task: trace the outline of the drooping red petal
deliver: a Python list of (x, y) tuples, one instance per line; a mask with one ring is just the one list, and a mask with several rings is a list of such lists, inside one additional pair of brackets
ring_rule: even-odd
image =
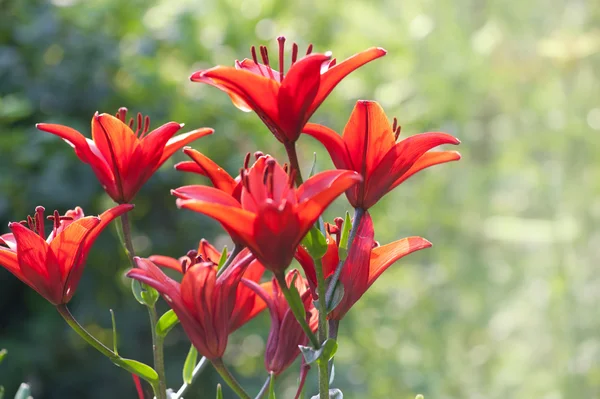
[(0, 265), (6, 269), (18, 278), (24, 282), (30, 284), (25, 277), (21, 271), (18, 262), (17, 253), (11, 250), (6, 248), (0, 247)]
[(210, 128), (200, 128), (186, 133), (180, 134), (168, 140), (161, 157), (158, 163), (158, 167), (159, 167), (178, 150), (196, 140), (207, 135), (213, 134), (214, 130)]
[[(297, 211), (301, 218), (304, 234), (310, 228), (329, 204), (338, 196), (350, 187), (361, 181), (360, 175), (353, 171), (343, 170), (330, 171), (320, 172), (306, 181), (298, 190), (299, 205)], [(304, 184), (308, 184), (307, 188), (303, 189)], [(320, 187), (320, 191), (314, 189)]]
[(383, 56), (388, 52), (381, 48), (377, 48), (373, 47), (352, 56), (324, 72), (321, 77), (321, 83), (317, 94), (308, 112), (312, 114), (320, 105), (341, 80), (349, 74), (363, 65), (373, 60)]
[(165, 267), (176, 271), (183, 274), (181, 263), (176, 259), (171, 257), (159, 255), (153, 255), (147, 258), (156, 265), (161, 267)]
[(374, 248), (371, 253), (369, 270), (368, 287), (370, 287), (373, 283), (388, 267), (401, 258), (409, 254), (422, 249), (427, 248), (432, 246), (431, 242), (421, 237), (409, 237), (391, 243), (386, 245)]
[[(231, 318), (230, 331), (233, 332), (245, 324), (256, 316), (265, 309), (266, 304), (261, 298), (257, 296), (255, 292), (243, 284), (239, 284), (237, 288), (236, 299), (236, 304)], [(243, 278), (250, 281), (259, 282), (265, 270), (264, 266), (259, 261), (254, 260), (248, 267), (244, 273)]]
[(189, 148), (185, 148), (184, 153), (190, 157), (198, 168), (196, 173), (202, 174), (210, 179), (214, 187), (219, 189), (231, 195), (239, 183), (217, 164), (209, 158), (196, 150)]
[(460, 160), (462, 155), (455, 151), (437, 151), (435, 152), (427, 152), (420, 157), (410, 168), (407, 172), (406, 172), (392, 184), (390, 190), (396, 187), (413, 175), (422, 170), (432, 166), (448, 162)]
[(205, 176), (205, 172), (204, 169), (199, 166), (199, 165), (192, 161), (183, 161), (178, 163), (174, 166), (176, 170), (184, 172), (187, 172), (199, 174)]
[(246, 103), (244, 99), (237, 94), (230, 91), (225, 87), (214, 80), (203, 75), (206, 70), (201, 70), (194, 73), (189, 79), (194, 82), (204, 83), (215, 87), (228, 94), (234, 106), (243, 111), (244, 112), (252, 112), (252, 107)]
[(333, 130), (325, 126), (313, 123), (308, 123), (303, 127), (303, 132), (313, 137), (320, 142), (327, 150), (336, 168), (341, 169), (353, 169), (353, 164), (348, 153), (346, 146), (341, 136), (340, 136)]
[(328, 55), (314, 53), (304, 57), (293, 65), (285, 76), (278, 93), (279, 125), (285, 133), (289, 141), (296, 142), (302, 128), (310, 116), (309, 110), (318, 91), (321, 79), (321, 65), (332, 57)]

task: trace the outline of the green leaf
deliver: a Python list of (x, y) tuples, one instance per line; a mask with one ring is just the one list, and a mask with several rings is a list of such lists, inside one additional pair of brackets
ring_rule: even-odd
[[(126, 364), (128, 371), (136, 374), (145, 380), (152, 383), (158, 381), (158, 375), (155, 370), (151, 367), (145, 364), (135, 360), (129, 359), (120, 358), (119, 361)], [(122, 365), (117, 362), (113, 362), (118, 366), (122, 367)]]
[[(327, 308), (327, 312), (328, 314), (336, 308), (341, 302), (344, 296), (345, 291), (344, 288), (343, 284), (338, 280), (335, 287), (332, 298), (331, 299), (331, 303), (328, 304)], [(326, 282), (326, 287), (328, 286), (330, 282)]]
[(217, 388), (216, 399), (223, 399), (223, 396), (221, 384), (217, 384)]
[(116, 323), (115, 318), (114, 311), (111, 309), (109, 309), (109, 311), (111, 315), (112, 326), (113, 342), (113, 350), (114, 352), (118, 357), (117, 340)]
[(21, 383), (20, 387), (15, 395), (14, 399), (27, 399), (31, 398), (31, 392), (30, 387), (29, 385), (25, 383)]
[[(329, 399), (343, 399), (343, 393), (338, 389), (330, 389), (329, 392)], [(316, 396), (312, 396), (311, 399), (320, 399), (320, 396), (318, 395), (314, 395)]]
[(6, 349), (2, 349), (1, 351), (0, 349), (0, 363), (2, 363), (2, 362), (6, 356), (8, 352), (7, 351)]
[(313, 161), (309, 174), (309, 178), (313, 176), (316, 172), (317, 158), (317, 153), (315, 152), (313, 152)]
[(305, 309), (304, 304), (298, 291), (295, 284), (296, 279), (298, 275), (296, 274), (293, 278), (289, 288), (291, 300), (290, 299), (289, 305), (292, 310), (295, 314), (301, 314), (303, 319), (306, 317), (306, 313)]
[(225, 246), (222, 251), (221, 256), (218, 263), (217, 271), (221, 271), (220, 270), (223, 266), (227, 260), (228, 256), (227, 251), (227, 247)]
[(168, 334), (173, 327), (179, 323), (178, 317), (172, 309), (170, 309), (161, 316), (156, 326), (156, 332), (159, 336), (164, 337)]
[(335, 339), (331, 338), (326, 340), (321, 348), (317, 350), (311, 347), (303, 346), (300, 345), (299, 347), (302, 353), (307, 364), (311, 364), (318, 360), (324, 362), (328, 362), (335, 354), (337, 350), (338, 345)]
[(153, 288), (149, 286), (144, 284), (143, 286), (142, 284), (143, 289), (141, 293), (141, 296), (143, 300), (145, 305), (149, 307), (153, 307), (159, 299), (159, 295), (158, 291)]
[(197, 362), (198, 353), (195, 347), (192, 344), (190, 348), (183, 367), (183, 382), (189, 385), (192, 384), (193, 372)]
[(342, 230), (340, 236), (339, 248), (342, 249), (347, 250), (349, 237), (352, 226), (352, 222), (351, 220), (350, 213), (346, 212), (344, 221), (342, 226)]
[(313, 226), (302, 240), (302, 244), (306, 249), (313, 259), (320, 259), (324, 256), (327, 251), (327, 241), (325, 235), (315, 226)]
[(132, 291), (133, 294), (135, 298), (140, 304), (145, 305), (144, 298), (143, 300), (142, 293), (142, 286), (140, 282), (138, 280), (132, 279), (131, 287)]
[(275, 376), (272, 372), (270, 376), (269, 388), (269, 392), (268, 399), (276, 399), (274, 388), (275, 386)]

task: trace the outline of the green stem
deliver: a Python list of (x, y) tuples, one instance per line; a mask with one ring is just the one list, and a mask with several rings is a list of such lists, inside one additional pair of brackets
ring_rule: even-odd
[[(329, 307), (331, 304), (337, 283), (341, 274), (345, 261), (340, 261), (338, 264), (327, 289), (326, 296), (325, 295), (327, 307)], [(353, 223), (350, 233), (347, 246), (349, 252), (350, 251), (359, 225), (361, 220), (366, 211), (361, 208), (355, 208)]]
[[(289, 306), (301, 327), (309, 339), (313, 347), (316, 349), (320, 348), (318, 339), (314, 334), (310, 328), (305, 318), (302, 314), (298, 313), (294, 306)], [(284, 275), (283, 273), (274, 273), (274, 274), (288, 304), (294, 303)]]
[(219, 270), (217, 274), (217, 276), (221, 275), (231, 264), (236, 256), (245, 248), (241, 245), (236, 245), (235, 243), (232, 251), (223, 265)]
[[(206, 357), (202, 357), (199, 363), (197, 364), (192, 373), (192, 383), (194, 382), (197, 377), (209, 363), (208, 359)], [(184, 383), (177, 392), (171, 399), (181, 399), (191, 385), (191, 384)]]
[[(149, 314), (151, 328), (152, 338), (154, 364), (154, 368), (157, 373), (159, 378), (158, 385), (159, 389), (156, 395), (156, 399), (167, 399), (163, 343), (163, 338), (156, 333), (156, 327), (158, 320), (155, 304), (151, 305), (146, 304)], [(124, 245), (132, 267), (135, 268), (136, 266), (134, 259), (135, 253), (132, 241), (131, 228), (127, 213), (123, 213), (120, 218), (122, 227)]]
[(257, 395), (255, 399), (262, 399), (268, 391), (271, 383), (271, 379), (273, 378), (273, 380), (275, 376), (271, 373), (267, 378), (261, 389)]
[[(82, 326), (78, 322), (71, 313), (65, 303), (61, 305), (57, 305), (56, 308), (59, 313), (71, 328), (83, 339), (102, 354), (110, 359), (112, 363), (120, 367), (133, 374), (135, 374), (143, 378), (145, 377), (139, 374), (138, 374), (134, 368), (130, 367), (128, 363), (92, 335)], [(158, 394), (160, 391), (158, 381), (148, 381), (152, 386), (155, 396), (159, 397)]]
[(232, 390), (237, 394), (239, 398), (244, 399), (252, 399), (245, 391), (234, 377), (230, 372), (221, 359), (215, 359), (211, 361), (213, 365), (217, 371)]
[(295, 177), (297, 186), (300, 186), (303, 182), (301, 171), (299, 165), (296, 149), (295, 142), (290, 144), (285, 144), (286, 153), (287, 153), (290, 164), (291, 169), (296, 171)]
[[(319, 317), (318, 325), (319, 347), (321, 347), (327, 338), (328, 332), (327, 317), (326, 296), (325, 277), (324, 279), (323, 267), (321, 259), (314, 259), (317, 281), (317, 285), (318, 295), (320, 299), (318, 303), (319, 305), (318, 309)], [(329, 399), (329, 379), (328, 360), (319, 359), (318, 363), (319, 373), (319, 393), (321, 399)]]
[(149, 314), (151, 328), (152, 334), (154, 365), (159, 378), (158, 385), (159, 383), (159, 390), (160, 394), (156, 399), (166, 399), (166, 382), (164, 362), (164, 337), (156, 333), (156, 326), (158, 321), (158, 317), (155, 306), (147, 306)]

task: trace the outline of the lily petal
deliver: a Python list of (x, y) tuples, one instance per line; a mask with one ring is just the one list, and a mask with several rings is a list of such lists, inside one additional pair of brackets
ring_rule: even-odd
[(158, 168), (179, 149), (204, 136), (212, 134), (214, 130), (210, 128), (200, 128), (186, 133), (180, 134), (168, 140), (161, 157), (158, 163)]
[(198, 167), (198, 171), (196, 172), (208, 177), (211, 181), (214, 187), (231, 195), (239, 183), (217, 164), (209, 158), (198, 151), (190, 148), (185, 148), (183, 152), (192, 159)]
[(336, 168), (341, 169), (354, 169), (352, 161), (349, 155), (345, 144), (341, 136), (340, 136), (333, 130), (325, 126), (313, 123), (307, 123), (303, 129), (303, 133), (310, 135), (320, 142), (328, 152)]
[(153, 255), (149, 257), (148, 256), (148, 260), (160, 267), (165, 267), (176, 271), (183, 274), (181, 263), (176, 259), (171, 257), (159, 255)]
[(422, 170), (432, 166), (448, 162), (460, 160), (462, 155), (455, 151), (438, 151), (436, 152), (427, 152), (420, 157), (407, 172), (406, 172), (392, 184), (390, 190), (396, 187), (413, 175)]

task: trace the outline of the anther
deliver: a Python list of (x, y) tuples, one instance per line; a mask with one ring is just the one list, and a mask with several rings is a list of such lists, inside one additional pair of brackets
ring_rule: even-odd
[(306, 55), (308, 55), (312, 53), (313, 48), (313, 44), (311, 44), (313, 43), (309, 44), (308, 49), (307, 47)]
[(398, 119), (394, 118), (393, 125), (393, 131), (395, 136), (395, 140), (398, 140), (398, 138), (401, 132), (401, 126), (398, 125), (397, 120)]
[(280, 82), (282, 82), (284, 78), (284, 57), (285, 41), (285, 37), (281, 36), (277, 38), (277, 39), (279, 46), (279, 66), (280, 78)]
[(142, 127), (142, 115), (139, 111), (137, 114), (137, 124), (135, 132), (136, 137), (140, 131)]
[(144, 119), (144, 128), (141, 136), (143, 137), (148, 131), (150, 127), (150, 118), (147, 114)]
[(244, 169), (248, 169), (249, 165), (250, 157), (250, 152), (247, 152), (244, 160)]
[(134, 118), (130, 118), (128, 125), (130, 129), (132, 129), (134, 124)]
[(256, 49), (256, 47), (255, 46), (251, 46), (251, 52), (252, 58), (259, 71), (262, 77), (263, 76), (264, 76), (261, 65), (258, 60)]
[(27, 219), (27, 224), (30, 230), (35, 231), (35, 223), (34, 219), (30, 216), (28, 214)]
[(191, 262), (190, 259), (186, 258), (184, 258), (181, 262), (182, 273), (185, 274), (188, 269)]
[(292, 54), (291, 65), (292, 65), (296, 62), (298, 53), (298, 45), (295, 43), (293, 43), (292, 50)]
[(289, 165), (286, 163), (284, 163), (283, 166), (283, 168), (286, 174), (287, 174), (289, 169)]
[(254, 154), (255, 159), (257, 160), (261, 157), (264, 156), (264, 153), (260, 151), (256, 151)]
[(45, 238), (44, 220), (44, 216), (45, 208), (41, 206), (37, 206), (35, 209), (36, 215), (35, 214), (35, 219), (37, 230), (38, 235), (43, 238)]
[(267, 47), (265, 46), (260, 46), (260, 50), (262, 59), (264, 64), (265, 65), (270, 78), (274, 79), (273, 73), (269, 63), (268, 52)]

